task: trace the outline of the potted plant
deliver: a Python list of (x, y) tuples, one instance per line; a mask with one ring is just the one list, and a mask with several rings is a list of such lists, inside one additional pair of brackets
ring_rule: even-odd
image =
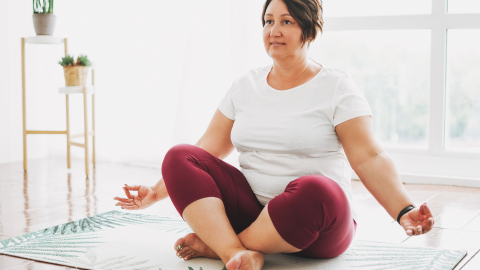
[(33, 0), (33, 22), (36, 34), (39, 35), (52, 35), (55, 27), (56, 17), (53, 13), (53, 0)]
[(86, 86), (86, 82), (89, 68), (91, 65), (91, 63), (86, 55), (79, 55), (75, 63), (73, 56), (69, 55), (64, 56), (66, 57), (62, 57), (62, 60), (58, 63), (63, 67), (64, 71), (66, 86)]

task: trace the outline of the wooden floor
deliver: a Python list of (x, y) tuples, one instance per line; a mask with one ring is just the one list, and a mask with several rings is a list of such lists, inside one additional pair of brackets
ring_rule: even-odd
[[(142, 184), (153, 185), (161, 178), (160, 170), (112, 163), (98, 163), (90, 179), (85, 178), (83, 160), (72, 160), (72, 169), (66, 169), (66, 160), (50, 159), (40, 159), (30, 160), (28, 173), (24, 175), (22, 162), (6, 164), (0, 164), (0, 241), (9, 238), (55, 225), (112, 210), (127, 211), (115, 206), (114, 196), (124, 196), (122, 185)], [(427, 201), (436, 219), (435, 228), (425, 235), (408, 237), (400, 226), (391, 218), (366, 189), (360, 181), (352, 181), (355, 204), (360, 218), (355, 239), (397, 243), (407, 246), (429, 247), (467, 250), (468, 254), (455, 269), (472, 270), (480, 269), (480, 226), (480, 189), (460, 187), (425, 185), (404, 185), (417, 204)], [(0, 269), (75, 269), (73, 268), (33, 261), (10, 256), (0, 255)], [(180, 217), (169, 198), (168, 198), (147, 209), (138, 211), (137, 213), (158, 214)]]

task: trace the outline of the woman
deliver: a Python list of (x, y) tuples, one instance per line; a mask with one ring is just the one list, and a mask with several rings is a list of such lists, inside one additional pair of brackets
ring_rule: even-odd
[[(307, 57), (307, 49), (323, 26), (321, 1), (317, 0), (267, 0), (262, 13), (263, 37), (266, 51), (273, 60), (272, 65), (250, 71), (235, 81), (222, 100), (205, 133), (195, 145), (179, 144), (168, 150), (162, 165), (163, 178), (154, 187), (125, 185), (124, 189), (128, 198), (115, 198), (122, 208), (131, 210), (142, 209), (169, 196), (181, 216), (195, 232), (177, 240), (174, 247), (179, 257), (185, 260), (200, 256), (221, 259), (228, 269), (261, 269), (264, 262), (263, 255), (284, 252), (312, 258), (330, 258), (342, 254), (350, 245), (356, 230), (356, 214), (351, 202), (349, 163), (367, 188), (393, 218), (397, 219), (408, 235), (417, 235), (428, 232), (433, 226), (433, 217), (426, 204), (416, 207), (404, 188), (392, 161), (375, 139), (372, 130), (371, 111), (365, 98), (347, 75), (336, 69), (320, 65)], [(242, 171), (223, 161), (235, 147), (241, 153), (239, 160)], [(130, 195), (129, 190), (139, 191), (137, 196)]]

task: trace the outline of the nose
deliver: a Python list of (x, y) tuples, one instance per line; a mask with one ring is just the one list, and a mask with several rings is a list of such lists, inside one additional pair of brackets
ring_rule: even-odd
[(274, 23), (274, 24), (271, 29), (270, 35), (271, 37), (274, 36), (279, 36), (281, 35), (281, 31), (280, 33), (277, 23)]

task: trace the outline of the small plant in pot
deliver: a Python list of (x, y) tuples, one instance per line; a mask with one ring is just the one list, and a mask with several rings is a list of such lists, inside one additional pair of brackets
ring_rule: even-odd
[(55, 27), (56, 17), (53, 13), (53, 0), (33, 0), (33, 15), (32, 15), (35, 31), (37, 35), (52, 35)]
[(74, 57), (70, 55), (66, 55), (66, 56), (61, 58), (63, 59), (58, 63), (63, 67), (64, 71), (66, 86), (86, 86), (86, 82), (89, 68), (92, 64), (86, 55), (79, 55), (76, 61), (74, 61)]

